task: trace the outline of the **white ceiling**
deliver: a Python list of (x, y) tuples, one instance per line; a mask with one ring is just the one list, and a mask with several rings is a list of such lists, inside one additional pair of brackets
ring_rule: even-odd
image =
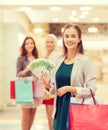
[[(84, 23), (108, 23), (108, 14), (107, 16), (108, 10), (108, 0), (102, 0), (98, 1), (90, 0), (85, 1), (83, 0), (75, 0), (77, 1), (69, 0), (54, 0), (56, 1), (48, 0), (12, 0), (0, 0), (0, 7), (3, 9), (17, 11), (19, 11), (19, 8), (22, 7), (29, 7), (29, 10), (27, 10), (27, 9), (23, 11), (26, 15), (30, 21), (30, 22), (34, 24), (39, 23), (65, 23), (69, 22)], [(80, 16), (82, 13), (81, 9), (79, 8), (85, 6), (90, 7), (92, 8), (85, 17), (86, 18), (80, 18)], [(59, 11), (50, 11), (49, 8), (53, 6), (59, 7), (63, 8)], [(76, 12), (76, 16), (74, 16), (74, 20), (73, 18), (72, 15), (72, 11)], [(70, 19), (70, 15), (72, 18), (72, 19)], [(20, 13), (22, 13), (21, 11)]]
[[(87, 23), (94, 23), (92, 22), (101, 23), (108, 23), (108, 16), (107, 14), (108, 10), (108, 6), (104, 7), (100, 6), (88, 6), (92, 8), (88, 13), (89, 14), (85, 15), (85, 18), (80, 18), (81, 14), (82, 16), (82, 10), (81, 12), (80, 7), (84, 7), (83, 6), (79, 6), (70, 5), (66, 6), (58, 6), (62, 8), (60, 11), (49, 11), (49, 7), (46, 7), (46, 6), (38, 8), (39, 7), (32, 8), (32, 10), (27, 12), (26, 13), (30, 20), (34, 23), (51, 23), (56, 22), (63, 23), (70, 22)], [(72, 16), (72, 12), (76, 12), (76, 16)], [(95, 20), (96, 18), (96, 22)]]

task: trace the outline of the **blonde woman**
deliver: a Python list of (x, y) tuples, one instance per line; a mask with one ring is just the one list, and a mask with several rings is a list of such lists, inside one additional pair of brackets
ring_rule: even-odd
[[(45, 57), (43, 57), (53, 62), (54, 66), (56, 64), (58, 59), (59, 59), (60, 54), (61, 53), (57, 51), (57, 37), (53, 34), (48, 34), (46, 37), (45, 41), (46, 53)], [(54, 96), (52, 95), (51, 94), (49, 99), (44, 99), (43, 102), (44, 106), (45, 104), (47, 115), (49, 127), (49, 130), (53, 130), (53, 121), (52, 116), (54, 101)], [(49, 81), (50, 83), (50, 78)]]

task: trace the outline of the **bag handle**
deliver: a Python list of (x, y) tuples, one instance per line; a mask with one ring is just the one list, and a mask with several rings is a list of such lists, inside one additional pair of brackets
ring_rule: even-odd
[[(91, 96), (95, 105), (97, 104), (97, 102), (91, 89), (90, 90)], [(83, 98), (81, 105), (85, 104), (84, 103), (85, 98)]]
[(93, 99), (95, 105), (96, 103), (97, 105), (97, 102), (93, 93), (91, 89), (90, 88), (91, 95)]
[(24, 80), (22, 81), (34, 81), (33, 76), (29, 76), (25, 77), (17, 77), (16, 81), (17, 80), (21, 80), (20, 81)]

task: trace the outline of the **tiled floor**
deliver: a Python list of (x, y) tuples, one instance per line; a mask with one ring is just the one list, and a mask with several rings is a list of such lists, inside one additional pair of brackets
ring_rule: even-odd
[[(19, 107), (15, 107), (15, 106), (13, 107), (9, 107), (5, 108), (5, 109), (4, 111), (0, 111), (0, 130), (21, 130), (20, 119), (21, 115), (21, 111)], [(48, 124), (46, 116), (45, 106), (43, 105), (42, 105), (37, 109), (37, 113), (36, 113), (34, 122), (31, 130), (46, 130), (44, 129), (48, 130)]]
[[(21, 130), (20, 123), (21, 114), (21, 110), (19, 106), (16, 107), (16, 106), (12, 107), (7, 107), (2, 111), (0, 111), (0, 130)], [(35, 116), (35, 119), (31, 130), (48, 130), (48, 124), (46, 116), (45, 106), (43, 105), (42, 105), (38, 107), (37, 112)], [(96, 93), (96, 97), (101, 99), (103, 100), (104, 98), (104, 103), (107, 104), (108, 104), (108, 85), (106, 84), (107, 85), (100, 83), (98, 83), (97, 85), (97, 89), (98, 88)]]

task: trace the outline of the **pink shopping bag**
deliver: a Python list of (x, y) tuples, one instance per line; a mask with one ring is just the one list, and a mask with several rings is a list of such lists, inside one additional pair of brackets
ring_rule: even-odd
[(92, 90), (90, 90), (92, 98), (93, 98), (94, 104), (88, 105), (84, 105), (83, 103), (79, 105), (70, 104), (69, 110), (70, 114), (70, 130), (108, 130), (108, 105), (101, 104), (97, 104), (97, 102), (92, 92)]
[(108, 130), (108, 105), (71, 105), (70, 108), (70, 130)]
[(38, 80), (34, 82), (34, 87), (33, 96), (39, 98), (43, 98), (45, 93), (45, 89), (43, 85), (38, 81), (40, 80)]

